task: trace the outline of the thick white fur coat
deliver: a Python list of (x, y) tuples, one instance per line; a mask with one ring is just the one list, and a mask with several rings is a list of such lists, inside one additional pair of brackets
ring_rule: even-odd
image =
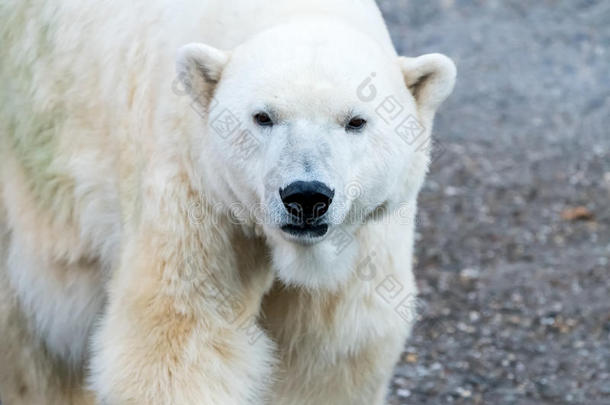
[[(451, 91), (455, 77), (454, 64), (441, 54), (399, 59), (373, 0), (255, 0), (19, 1), (7, 0), (0, 4), (0, 399), (7, 404), (270, 404), (383, 404), (392, 370), (415, 317), (416, 289), (411, 270), (416, 198), (427, 170), (429, 150), (401, 140), (376, 107), (389, 95), (422, 126), (421, 140), (429, 138), (435, 111)], [(330, 237), (310, 245), (285, 238), (274, 218), (283, 216), (276, 190), (306, 176), (332, 184), (337, 193), (329, 214), (331, 230), (344, 232), (347, 243), (337, 246)], [(257, 140), (257, 150), (246, 157), (239, 155), (233, 140), (214, 135), (212, 120), (223, 107), (231, 111)], [(273, 104), (282, 120), (267, 133), (250, 123), (252, 111)], [(368, 127), (359, 134), (347, 134), (337, 120), (354, 113), (368, 117)], [(373, 72), (375, 101), (363, 100), (358, 93)], [(266, 207), (258, 218), (253, 206)], [(233, 216), (235, 204), (245, 209)]]

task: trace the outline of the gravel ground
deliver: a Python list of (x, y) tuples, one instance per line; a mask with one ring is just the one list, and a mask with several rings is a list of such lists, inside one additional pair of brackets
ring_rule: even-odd
[(424, 303), (418, 323), (393, 380), (390, 404), (610, 404), (610, 1), (598, 0), (486, 0), (379, 0), (399, 52), (411, 56), (431, 52), (444, 52), (455, 60), (459, 70), (456, 91), (440, 111), (435, 129), (438, 155), (420, 199), (416, 274)]

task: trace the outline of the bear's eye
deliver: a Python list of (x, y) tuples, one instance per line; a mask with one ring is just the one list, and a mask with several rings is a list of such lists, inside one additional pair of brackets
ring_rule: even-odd
[(264, 112), (260, 112), (255, 114), (254, 114), (253, 118), (256, 123), (261, 126), (270, 126), (274, 125), (272, 120), (268, 114)]
[(365, 126), (367, 122), (365, 119), (358, 117), (352, 117), (346, 126), (346, 130), (356, 131), (361, 130)]

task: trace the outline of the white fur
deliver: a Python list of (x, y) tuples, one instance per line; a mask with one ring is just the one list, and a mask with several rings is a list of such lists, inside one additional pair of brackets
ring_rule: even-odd
[[(53, 374), (67, 364), (75, 371), (89, 365), (88, 385), (97, 401), (110, 404), (136, 403), (189, 404), (381, 404), (393, 366), (413, 322), (399, 315), (400, 300), (417, 295), (411, 267), (416, 200), (430, 158), (419, 142), (406, 142), (379, 113), (379, 104), (389, 96), (400, 106), (402, 117), (413, 117), (422, 128), (421, 141), (429, 141), (435, 111), (453, 88), (456, 66), (442, 54), (408, 58), (397, 56), (375, 2), (367, 0), (258, 0), (106, 1), (96, 4), (71, 0), (59, 3), (11, 1), (0, 7), (0, 140), (1, 184), (0, 225), (8, 230), (9, 248), (0, 265), (8, 280), (3, 297), (12, 313), (22, 311), (26, 323), (7, 317), (0, 326), (30, 336), (27, 347), (5, 354), (4, 362), (19, 360), (20, 370), (0, 370), (0, 387), (15, 404), (29, 401), (2, 376), (27, 375), (28, 385)], [(289, 218), (277, 191), (297, 180), (323, 182), (336, 192), (327, 214), (329, 233), (319, 238), (299, 239), (280, 230)], [(83, 391), (82, 377), (67, 382), (59, 378), (49, 403), (84, 403), (73, 393)], [(218, 134), (215, 121), (226, 110), (239, 122), (234, 133)], [(251, 117), (259, 111), (269, 111), (276, 122), (272, 128), (260, 128)], [(228, 296), (241, 310), (233, 320), (218, 308)], [(368, 123), (360, 132), (346, 131), (346, 119), (363, 116)], [(32, 371), (48, 351), (59, 359), (37, 374)], [(382, 289), (388, 280), (399, 286), (400, 297), (384, 298)], [(15, 334), (1, 334), (4, 345), (17, 345)], [(338, 249), (334, 236), (340, 233), (350, 242)], [(204, 214), (193, 218), (189, 209), (198, 205)], [(362, 266), (375, 270), (371, 277), (361, 275)]]
[(66, 280), (54, 279), (52, 264), (44, 261), (25, 248), (23, 241), (14, 237), (10, 248), (7, 267), (12, 285), (17, 292), (25, 311), (32, 316), (32, 326), (46, 343), (50, 351), (57, 356), (67, 361), (71, 365), (80, 365), (86, 357), (86, 345), (96, 318), (100, 313), (105, 298), (103, 288), (102, 274), (84, 266), (73, 265)]

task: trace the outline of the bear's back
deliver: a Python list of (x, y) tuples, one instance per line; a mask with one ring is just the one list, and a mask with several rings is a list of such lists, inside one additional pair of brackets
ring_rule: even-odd
[(189, 120), (188, 98), (176, 91), (174, 61), (178, 47), (190, 42), (202, 42), (224, 49), (231, 49), (261, 30), (302, 16), (320, 14), (342, 19), (368, 33), (390, 52), (394, 52), (379, 11), (372, 0), (203, 0), (136, 0), (128, 2), (112, 0), (98, 2), (73, 0), (58, 2), (9, 0), (0, 5), (0, 91), (3, 97), (0, 107), (0, 159), (4, 173), (20, 172), (24, 179), (23, 197), (36, 202), (36, 206), (60, 226), (65, 225), (84, 238), (96, 255), (114, 249), (109, 241), (115, 241), (120, 223), (120, 194), (133, 193), (138, 159), (155, 149), (154, 144), (176, 134), (168, 134), (172, 123)]

